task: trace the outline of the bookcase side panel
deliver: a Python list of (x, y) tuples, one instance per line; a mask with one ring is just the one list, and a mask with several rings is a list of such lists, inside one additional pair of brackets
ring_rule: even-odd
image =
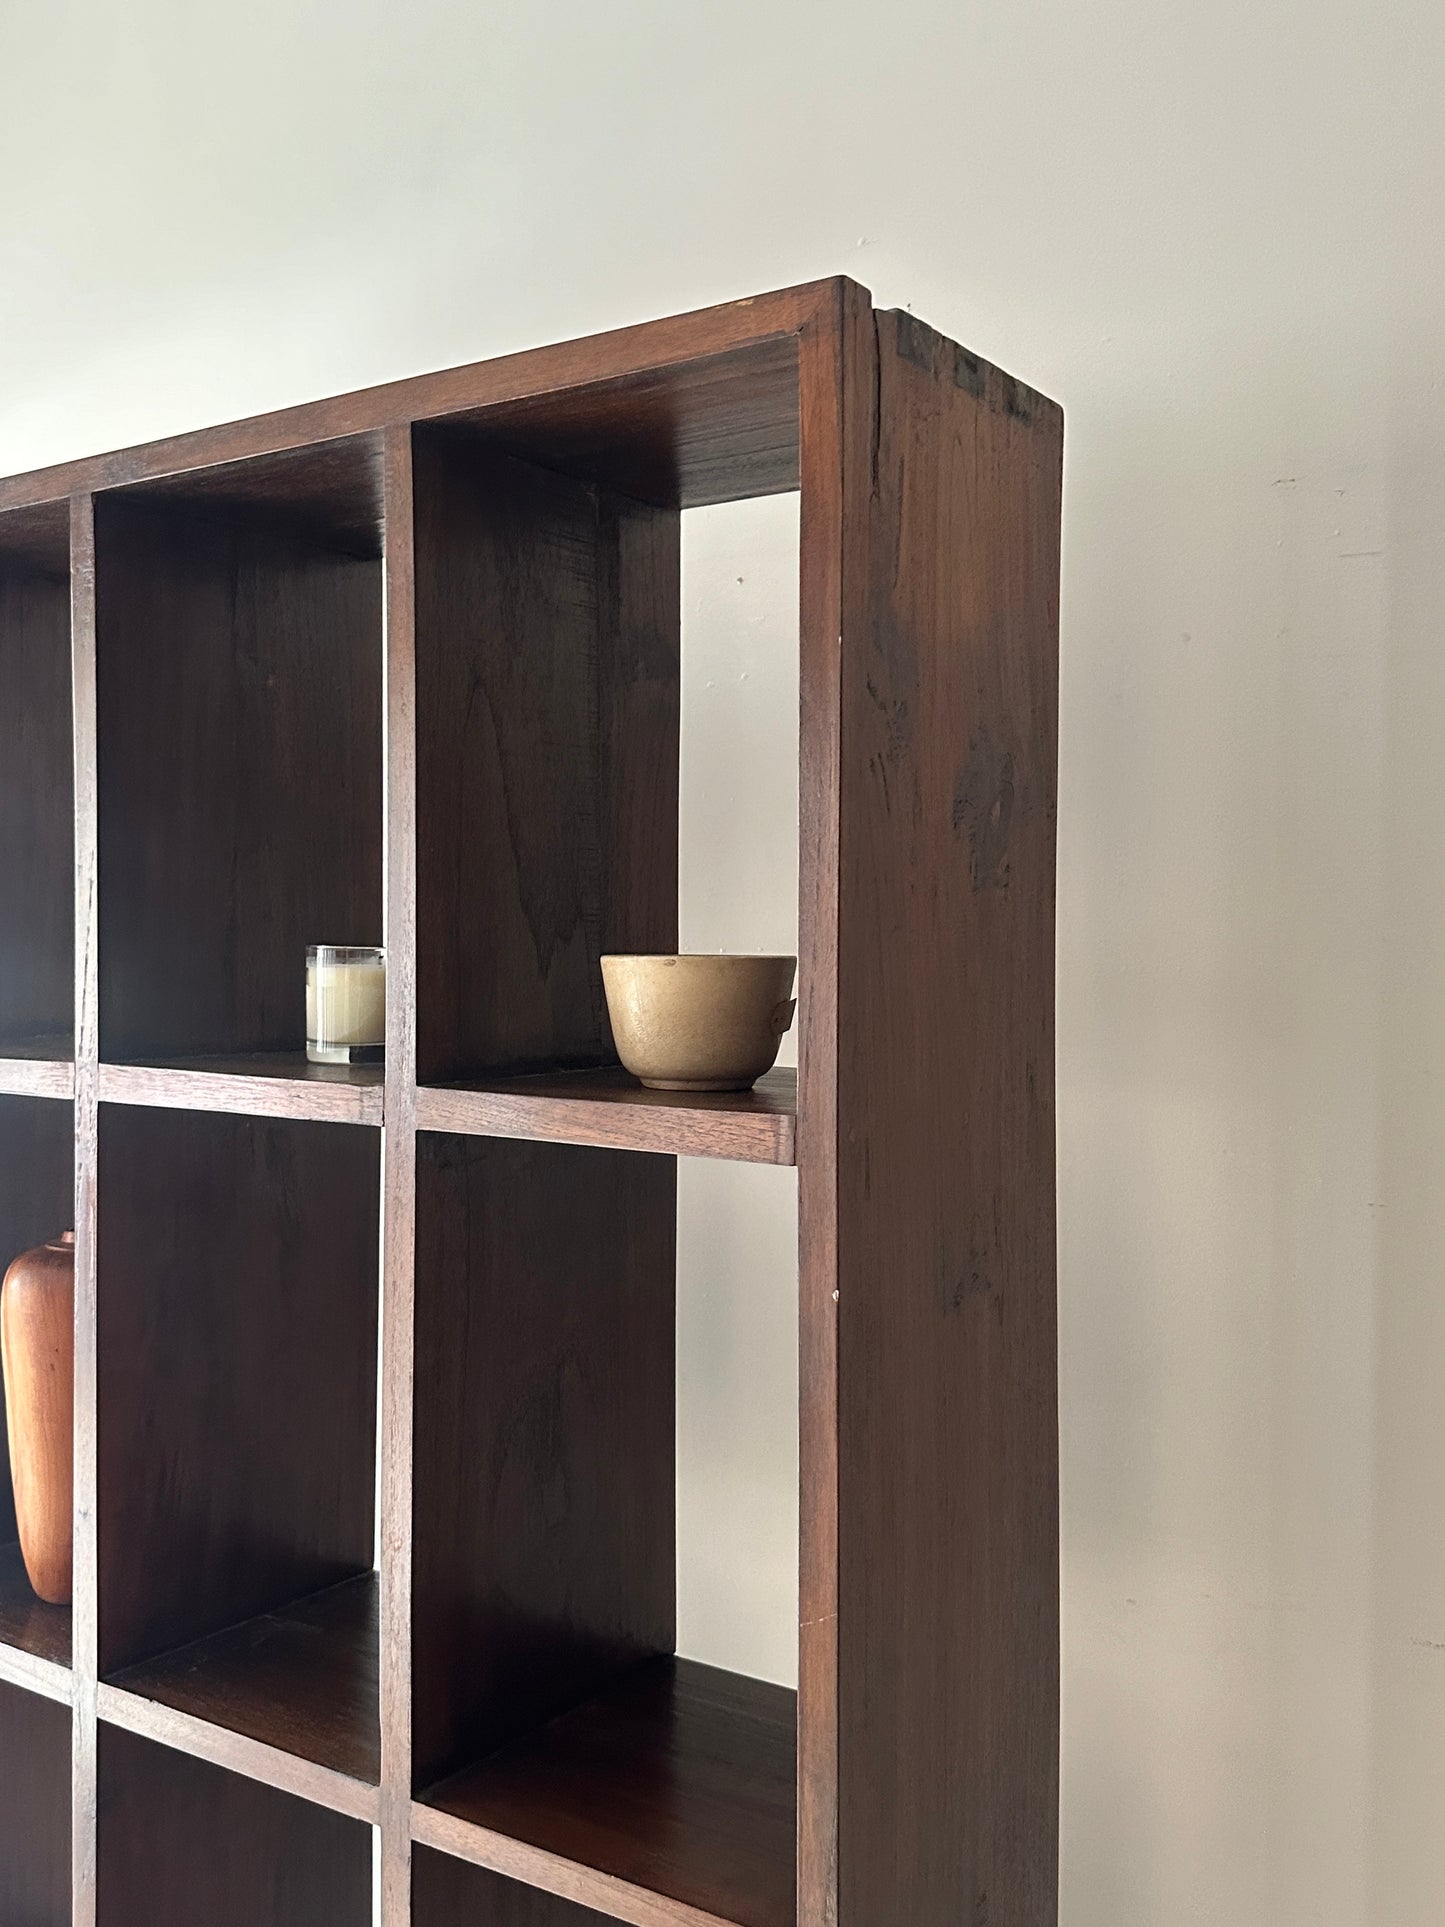
[(866, 552), (845, 554), (845, 578), (868, 578), (843, 627), (838, 990), (839, 1926), (1043, 1927), (1056, 1921), (1059, 1657), (1053, 1010), (1058, 578), (1062, 421), (1058, 408), (901, 313), (877, 315), (877, 422), (870, 474), (850, 474), (849, 489), (867, 494)]

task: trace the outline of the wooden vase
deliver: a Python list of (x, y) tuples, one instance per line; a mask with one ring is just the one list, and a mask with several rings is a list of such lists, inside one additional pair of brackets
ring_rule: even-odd
[(68, 1233), (17, 1258), (7, 1271), (0, 1294), (0, 1355), (3, 1365), (10, 1462), (20, 1545), (30, 1583), (41, 1599), (56, 1606), (70, 1603), (72, 1590), (74, 1234)]

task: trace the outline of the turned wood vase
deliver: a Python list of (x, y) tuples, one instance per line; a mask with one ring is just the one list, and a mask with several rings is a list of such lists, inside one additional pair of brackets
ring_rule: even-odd
[(20, 1544), (30, 1582), (40, 1599), (59, 1606), (70, 1602), (72, 1586), (73, 1397), (74, 1238), (70, 1232), (17, 1258), (7, 1272), (0, 1293), (0, 1353), (3, 1363), (9, 1453)]

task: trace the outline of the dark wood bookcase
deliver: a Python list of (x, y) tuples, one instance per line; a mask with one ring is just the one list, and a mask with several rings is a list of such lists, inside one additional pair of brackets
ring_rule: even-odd
[[(434, 375), (0, 483), (0, 1255), (77, 1227), (75, 1604), (44, 1609), (25, 1588), (7, 1476), (0, 1484), (0, 1922), (21, 1927), (364, 1927), (466, 1927), (1041, 1927), (1056, 1920), (1058, 1624), (1053, 986), (1060, 412), (1052, 402), (842, 279)], [(597, 957), (677, 947), (681, 510), (800, 490), (800, 1064), (740, 1098), (645, 1093), (617, 1071)], [(799, 1217), (799, 1615), (797, 1692), (676, 1656), (676, 1186), (679, 1155), (795, 1166)], [(388, 947), (386, 1069), (309, 1069), (298, 1045), (303, 946), (320, 938)]]

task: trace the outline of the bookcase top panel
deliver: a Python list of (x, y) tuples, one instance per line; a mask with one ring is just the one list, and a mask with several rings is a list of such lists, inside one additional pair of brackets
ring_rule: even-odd
[[(446, 425), (507, 451), (655, 503), (688, 506), (779, 492), (798, 486), (799, 430), (797, 337), (804, 329), (840, 312), (849, 283), (838, 278), (430, 374), (0, 480), (0, 556), (7, 551), (7, 526), (28, 542), (16, 511), (26, 511), (25, 529), (47, 533), (45, 512), (71, 493), (145, 486), (190, 499), (209, 498), (219, 507), (264, 503), (273, 492), (294, 505), (299, 493), (324, 524), (356, 540), (374, 542), (377, 516), (373, 437), (386, 425), (408, 421)], [(343, 445), (335, 457), (320, 445)]]

